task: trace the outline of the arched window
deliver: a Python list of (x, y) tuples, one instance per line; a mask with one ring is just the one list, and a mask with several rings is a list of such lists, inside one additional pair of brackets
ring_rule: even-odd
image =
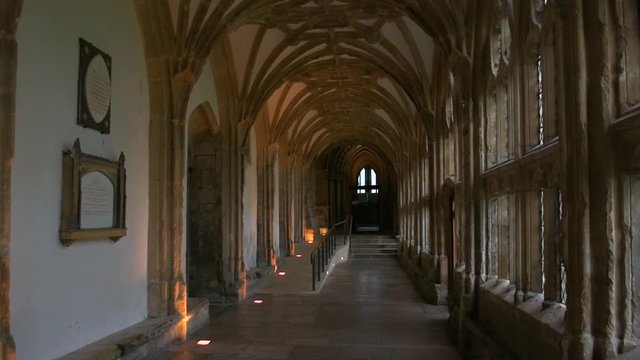
[(357, 193), (359, 194), (363, 194), (365, 193), (366, 181), (366, 171), (364, 167), (363, 169), (361, 169), (358, 179), (358, 188)]
[(376, 174), (375, 170), (371, 169), (370, 176), (371, 179), (372, 193), (378, 193), (377, 182)]
[(377, 194), (379, 191), (379, 185), (377, 181), (377, 175), (374, 169), (368, 167), (364, 167), (359, 171), (357, 190), (357, 194)]

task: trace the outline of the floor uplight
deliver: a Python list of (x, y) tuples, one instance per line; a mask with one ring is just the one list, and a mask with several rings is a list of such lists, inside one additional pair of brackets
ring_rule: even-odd
[(303, 256), (301, 254), (297, 254), (296, 256), (297, 258), (301, 258)]
[(282, 276), (286, 275), (286, 272), (282, 271), (280, 272), (278, 272), (279, 277), (280, 276)]
[(263, 300), (257, 299), (252, 302), (255, 304), (262, 304), (263, 302)]
[(204, 346), (208, 346), (211, 342), (211, 340), (199, 340), (197, 343), (197, 345)]

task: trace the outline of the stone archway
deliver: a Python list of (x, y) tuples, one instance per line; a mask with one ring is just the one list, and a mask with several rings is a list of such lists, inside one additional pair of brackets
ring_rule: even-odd
[[(367, 216), (366, 212), (375, 212), (369, 217), (376, 219), (378, 228), (375, 232), (388, 233), (392, 231), (394, 226), (393, 220), (396, 209), (392, 206), (393, 202), (392, 197), (394, 186), (394, 180), (391, 169), (387, 160), (379, 156), (379, 152), (364, 146), (355, 146), (345, 154), (344, 169), (346, 190), (347, 202), (349, 204), (348, 213), (354, 220), (353, 226), (354, 231), (357, 231), (357, 225), (358, 221), (364, 221), (356, 219), (358, 211), (364, 211), (365, 219)], [(366, 175), (368, 179), (364, 188), (360, 187), (360, 190), (364, 190), (364, 194), (358, 194), (358, 178), (362, 169), (368, 169), (364, 171), (375, 171), (376, 179), (375, 194), (371, 193), (375, 190), (370, 183), (372, 172)], [(369, 203), (363, 207), (356, 205), (364, 198), (370, 200), (373, 195), (375, 201)]]

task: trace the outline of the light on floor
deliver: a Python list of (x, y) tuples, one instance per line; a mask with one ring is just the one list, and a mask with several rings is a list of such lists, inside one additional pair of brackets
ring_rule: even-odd
[(297, 254), (296, 256), (297, 258), (301, 258), (303, 256), (301, 254)]
[(257, 299), (252, 302), (255, 304), (262, 304), (263, 302), (263, 300), (259, 299)]
[(344, 260), (344, 257), (341, 257), (341, 260)]
[(197, 345), (202, 346), (208, 346), (211, 342), (211, 340), (199, 340), (197, 343)]
[(279, 277), (280, 276), (282, 276), (286, 275), (286, 272), (282, 271), (280, 272), (278, 272)]

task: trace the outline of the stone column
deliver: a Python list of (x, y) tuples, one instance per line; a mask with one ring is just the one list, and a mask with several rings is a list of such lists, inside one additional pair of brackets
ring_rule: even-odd
[[(183, 211), (184, 205), (183, 195), (185, 175), (185, 129), (186, 105), (193, 85), (197, 76), (189, 70), (192, 65), (201, 70), (203, 64), (186, 61), (178, 66), (173, 58), (174, 41), (171, 18), (167, 4), (157, 4), (149, 0), (135, 0), (135, 5), (145, 46), (150, 103), (149, 153), (149, 221), (148, 268), (148, 313), (150, 317), (157, 317), (177, 315), (186, 316), (187, 308), (187, 295), (183, 271), (182, 250)], [(182, 322), (179, 330), (182, 337), (186, 336), (186, 322)]]
[(420, 165), (420, 154), (419, 143), (416, 141), (413, 145), (415, 149), (415, 153), (411, 160), (411, 166), (413, 170), (412, 183), (412, 187), (413, 191), (412, 195), (412, 204), (413, 210), (412, 215), (414, 239), (414, 246), (415, 252), (414, 257), (414, 262), (418, 265), (420, 257), (422, 236), (420, 222), (421, 215), (420, 202), (420, 192), (421, 180), (419, 163)]
[(10, 332), (10, 270), (11, 180), (12, 162), (14, 154), (16, 82), (17, 62), (17, 43), (15, 37), (22, 5), (22, 0), (3, 0), (0, 4), (0, 359), (15, 359), (16, 355), (15, 344)]
[(615, 27), (619, 25), (612, 21), (611, 7), (606, 3), (586, 1), (582, 3), (584, 22), (590, 24), (584, 28), (585, 47), (584, 52), (588, 60), (586, 70), (587, 98), (586, 104), (587, 114), (587, 135), (588, 145), (589, 165), (588, 169), (589, 181), (589, 238), (591, 242), (591, 292), (593, 309), (592, 332), (594, 339), (594, 358), (612, 358), (617, 355), (623, 331), (621, 327), (624, 317), (620, 318), (618, 298), (624, 299), (623, 284), (620, 274), (625, 271), (621, 245), (625, 241), (620, 230), (622, 207), (620, 194), (621, 190), (616, 180), (620, 178), (619, 170), (616, 165), (615, 158), (608, 133), (608, 126), (615, 118), (616, 99), (613, 79), (619, 75), (610, 61), (611, 49), (616, 47), (616, 38)]
[[(169, 115), (164, 108), (151, 106), (150, 133), (150, 184), (149, 193), (150, 197), (149, 236), (149, 316), (161, 316), (177, 314), (186, 315), (186, 288), (183, 271), (182, 250), (183, 217), (184, 203), (183, 195), (185, 175), (185, 108), (173, 109)], [(152, 103), (158, 101), (165, 93), (164, 91), (170, 88), (174, 96), (188, 99), (188, 95), (172, 86), (167, 85), (163, 75), (155, 73), (149, 69), (150, 95)], [(192, 82), (180, 84), (179, 88), (190, 88)], [(162, 59), (147, 61), (162, 63)]]
[(568, 351), (572, 359), (593, 359), (593, 338), (591, 334), (591, 315), (592, 309), (590, 289), (592, 283), (589, 258), (591, 253), (589, 208), (590, 204), (589, 183), (589, 174), (590, 162), (587, 137), (587, 95), (584, 23), (582, 16), (582, 1), (566, 1), (566, 19), (563, 24), (564, 43), (566, 47), (563, 56), (565, 62), (566, 120), (560, 127), (560, 138), (564, 139), (562, 156), (566, 171), (563, 188), (565, 189), (567, 204), (572, 204), (572, 210), (567, 212), (567, 238), (569, 251), (567, 265), (567, 319), (566, 334), (568, 338)]
[(304, 200), (304, 178), (302, 161), (298, 157), (295, 164), (296, 181), (295, 179), (296, 188), (297, 209), (296, 233), (300, 240), (304, 242), (304, 233), (305, 229), (304, 216), (304, 211), (305, 207)]
[(252, 122), (242, 118), (241, 109), (236, 95), (238, 91), (234, 73), (234, 66), (229, 60), (233, 58), (231, 54), (231, 46), (227, 37), (221, 37), (211, 51), (210, 59), (218, 93), (221, 124), (221, 132), (223, 145), (227, 150), (223, 155), (222, 166), (225, 170), (221, 179), (223, 215), (222, 219), (223, 235), (223, 276), (225, 284), (226, 296), (242, 300), (246, 297), (247, 284), (246, 279), (246, 270), (243, 257), (242, 218), (243, 213), (242, 200), (243, 160), (240, 142), (239, 124)]
[(278, 166), (278, 183), (274, 185), (278, 186), (279, 200), (278, 202), (279, 206), (279, 226), (280, 250), (281, 256), (291, 256), (294, 250), (289, 242), (288, 227), (288, 208), (287, 204), (289, 200), (287, 188), (288, 180), (288, 170), (289, 164), (288, 145), (283, 141), (278, 148)]
[[(425, 240), (426, 236), (423, 217), (425, 216), (423, 205), (423, 183), (426, 181), (423, 166), (423, 160), (425, 156), (424, 145), (419, 141), (418, 148), (418, 157), (415, 165), (417, 170), (417, 194), (416, 198), (417, 204), (417, 219), (419, 232), (418, 243), (418, 261), (421, 265), (422, 254), (425, 250)], [(426, 136), (421, 132), (419, 136)]]
[[(479, 237), (474, 230), (476, 223), (476, 214), (474, 194), (474, 185), (478, 180), (477, 172), (478, 164), (475, 160), (474, 155), (479, 154), (476, 138), (472, 129), (472, 107), (463, 102), (460, 106), (461, 119), (458, 123), (459, 154), (458, 158), (461, 163), (460, 169), (461, 173), (459, 179), (462, 183), (460, 200), (456, 199), (456, 204), (461, 204), (458, 217), (461, 230), (462, 253), (460, 255), (464, 261), (465, 266), (464, 291), (465, 295), (471, 295), (473, 291), (476, 275), (476, 250)], [(467, 64), (466, 70), (470, 71), (471, 64)], [(470, 98), (466, 97), (464, 98), (470, 102)], [(464, 76), (463, 79), (468, 79), (468, 76)]]
[(260, 116), (256, 122), (256, 137), (257, 151), (256, 160), (258, 184), (257, 205), (258, 209), (257, 230), (257, 263), (259, 267), (271, 266), (269, 248), (270, 250), (269, 239), (270, 229), (269, 225), (271, 220), (270, 214), (269, 197), (269, 172), (267, 152), (269, 137), (269, 129), (265, 124), (265, 120)]
[[(472, 202), (472, 206), (466, 205), (469, 219), (469, 235), (474, 240), (470, 245), (469, 252), (473, 252), (474, 264), (467, 264), (467, 270), (473, 268), (474, 277), (473, 286), (473, 299), (470, 310), (473, 315), (477, 315), (479, 306), (478, 296), (480, 284), (486, 274), (486, 238), (484, 232), (486, 201), (484, 188), (481, 175), (484, 156), (483, 151), (483, 134), (481, 125), (485, 110), (483, 98), (486, 91), (485, 79), (482, 74), (486, 73), (484, 62), (472, 60), (467, 72), (461, 72), (461, 84), (469, 84), (462, 98), (467, 101), (462, 111), (468, 118), (465, 131), (468, 137), (467, 142), (468, 147), (464, 156), (465, 179), (464, 180), (468, 197), (464, 203)], [(472, 59), (479, 59), (484, 56), (483, 50), (489, 38), (488, 31), (494, 14), (493, 7), (489, 1), (475, 4), (474, 26), (469, 53)], [(460, 87), (465, 90), (465, 85)]]

